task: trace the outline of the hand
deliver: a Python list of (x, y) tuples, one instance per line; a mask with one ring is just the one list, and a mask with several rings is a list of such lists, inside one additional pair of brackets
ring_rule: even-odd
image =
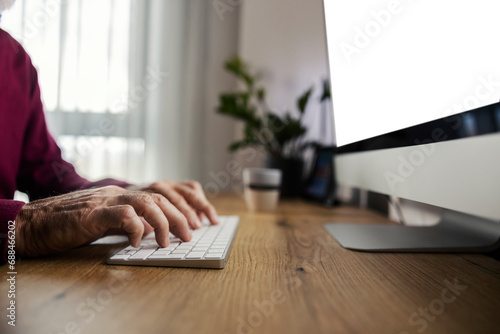
[(201, 228), (201, 220), (205, 215), (212, 224), (219, 224), (219, 219), (215, 209), (208, 201), (199, 182), (190, 181), (184, 182), (176, 182), (168, 180), (156, 182), (146, 187), (140, 188), (140, 190), (160, 194), (167, 198), (187, 219), (189, 226), (193, 229)]
[(166, 247), (169, 243), (169, 230), (181, 239), (188, 242), (191, 238), (191, 233), (185, 216), (161, 194), (137, 191), (130, 191), (114, 186), (100, 188), (85, 190), (39, 200), (25, 204), (16, 218), (16, 248), (19, 255), (33, 257), (46, 255), (64, 251), (96, 240), (108, 233), (117, 229), (124, 231), (133, 247), (139, 246), (143, 235), (149, 233), (154, 229), (157, 243), (162, 247)]

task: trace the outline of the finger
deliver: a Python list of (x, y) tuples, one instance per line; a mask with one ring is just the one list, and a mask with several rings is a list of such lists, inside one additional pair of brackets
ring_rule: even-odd
[(182, 184), (178, 184), (175, 188), (185, 199), (192, 207), (206, 215), (212, 224), (219, 224), (219, 218), (215, 209), (208, 201), (204, 195), (202, 191), (197, 191), (187, 186)]
[[(192, 189), (200, 196), (201, 196), (202, 200), (206, 201), (209, 205), (211, 205), (206, 196), (204, 192), (203, 188), (199, 182), (193, 181), (182, 182), (187, 186)], [(200, 219), (201, 220), (202, 220), (207, 216), (202, 212), (198, 210), (197, 211), (198, 215)], [(214, 210), (216, 212), (215, 207)]]
[(118, 228), (124, 231), (128, 238), (131, 245), (139, 248), (144, 231), (144, 226), (141, 220), (132, 206), (128, 205), (115, 205), (117, 206), (106, 207), (96, 210), (95, 215), (95, 221), (110, 229)]
[(143, 237), (149, 234), (154, 231), (154, 229), (143, 217), (139, 217), (141, 220), (144, 226), (144, 232)]
[(171, 232), (182, 240), (187, 241), (191, 240), (192, 234), (189, 228), (188, 222), (185, 216), (166, 198), (163, 195), (157, 194), (150, 195), (154, 198), (157, 204), (161, 209), (167, 218), (169, 222)]
[[(167, 247), (169, 243), (169, 220), (162, 209), (157, 204), (153, 194), (142, 192), (130, 192), (114, 197), (118, 204), (127, 204), (133, 207), (137, 215), (143, 217), (147, 223), (154, 228), (157, 243), (162, 247)], [(144, 228), (144, 226), (141, 221), (142, 228)]]
[(198, 190), (198, 186), (202, 186), (197, 182), (193, 181), (186, 181), (182, 182), (179, 182), (179, 183), (188, 187), (194, 190)]
[(170, 188), (171, 189), (165, 189), (165, 196), (187, 219), (188, 223), (191, 228), (196, 229), (201, 227), (201, 221), (198, 216), (196, 212), (186, 201), (183, 196), (178, 193), (174, 190)]
[[(144, 226), (144, 230), (142, 238), (143, 238), (149, 234), (154, 231), (154, 228), (146, 222), (144, 218), (143, 217), (139, 217), (139, 218), (142, 222)], [(126, 232), (121, 228), (110, 228), (105, 234), (106, 236), (111, 235), (126, 235)]]

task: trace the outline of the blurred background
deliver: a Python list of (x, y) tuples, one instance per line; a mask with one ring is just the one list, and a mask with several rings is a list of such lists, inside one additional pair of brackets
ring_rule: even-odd
[[(229, 143), (242, 136), (242, 127), (231, 119), (216, 113), (220, 92), (234, 90), (237, 86), (235, 79), (223, 70), (223, 63), (232, 56), (239, 55), (259, 74), (266, 89), (268, 106), (277, 113), (295, 109), (296, 98), (314, 85), (312, 100), (317, 100), (321, 94), (321, 81), (328, 77), (327, 53), (321, 0), (100, 0), (17, 0), (14, 6), (3, 14), (0, 27), (13, 35), (26, 48), (37, 68), (49, 127), (61, 148), (66, 159), (74, 164), (80, 174), (92, 180), (109, 177), (140, 183), (162, 179), (197, 179), (204, 185), (212, 185), (211, 193), (230, 190), (239, 175), (225, 173), (230, 162), (237, 162), (239, 167), (262, 166), (265, 154), (257, 150), (250, 156), (242, 153), (230, 154), (227, 149)], [(328, 110), (326, 133), (320, 129), (326, 118), (320, 118), (320, 103), (310, 103), (304, 119), (310, 139), (330, 146), (333, 142), (331, 114)]]

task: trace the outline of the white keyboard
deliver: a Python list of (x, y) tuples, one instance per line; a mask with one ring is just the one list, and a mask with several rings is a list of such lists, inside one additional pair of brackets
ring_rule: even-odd
[(220, 224), (211, 226), (206, 218), (202, 223), (202, 228), (192, 231), (192, 239), (188, 242), (184, 242), (170, 234), (170, 244), (165, 248), (160, 248), (155, 239), (154, 232), (144, 237), (139, 247), (128, 246), (113, 256), (108, 259), (107, 264), (124, 265), (153, 266), (182, 267), (203, 268), (224, 268), (229, 254), (234, 236), (239, 223), (239, 216), (220, 216)]

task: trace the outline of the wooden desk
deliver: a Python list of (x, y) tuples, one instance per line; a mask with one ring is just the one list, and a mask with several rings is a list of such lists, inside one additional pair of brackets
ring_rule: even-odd
[[(83, 247), (52, 259), (19, 260), (17, 264), (17, 325), (14, 329), (6, 324), (6, 298), (8, 287), (5, 279), (0, 283), (1, 307), (0, 333), (290, 333), (420, 333), (492, 333), (500, 331), (500, 262), (482, 255), (361, 253), (345, 250), (324, 231), (323, 224), (330, 221), (345, 222), (386, 221), (373, 213), (351, 208), (328, 209), (298, 201), (283, 202), (276, 214), (248, 214), (241, 199), (221, 196), (213, 201), (221, 214), (237, 214), (241, 216), (241, 223), (226, 269), (210, 270), (111, 266), (104, 263), (105, 259), (124, 245), (95, 245)], [(1, 266), (5, 273), (8, 266)]]

